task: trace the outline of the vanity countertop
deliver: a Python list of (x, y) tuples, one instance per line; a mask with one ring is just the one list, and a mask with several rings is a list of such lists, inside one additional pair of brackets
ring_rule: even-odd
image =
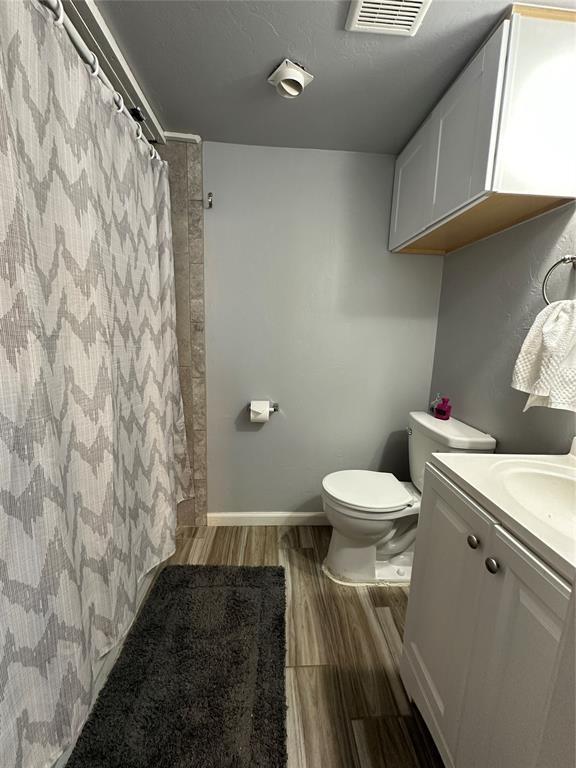
[(576, 580), (576, 437), (570, 453), (565, 455), (525, 455), (505, 454), (433, 453), (430, 463), (452, 480), (501, 524), (572, 585)]

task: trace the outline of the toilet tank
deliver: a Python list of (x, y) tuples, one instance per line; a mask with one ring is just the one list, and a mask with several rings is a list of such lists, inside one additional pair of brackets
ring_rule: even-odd
[(496, 446), (496, 440), (491, 436), (453, 418), (443, 421), (426, 412), (410, 412), (409, 417), (409, 457), (411, 480), (418, 490), (422, 493), (425, 465), (433, 453), (462, 452), (485, 453), (493, 453)]

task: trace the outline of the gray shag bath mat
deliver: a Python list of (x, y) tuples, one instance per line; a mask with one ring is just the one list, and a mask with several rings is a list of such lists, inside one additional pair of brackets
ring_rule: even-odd
[(286, 768), (285, 694), (285, 589), (283, 568), (273, 567), (170, 566), (160, 574), (89, 717), (68, 764), (68, 768)]

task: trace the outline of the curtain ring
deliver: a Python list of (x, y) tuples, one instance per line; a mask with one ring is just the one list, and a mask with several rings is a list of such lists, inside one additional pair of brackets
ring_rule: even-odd
[(136, 136), (137, 140), (138, 140), (142, 139), (143, 135), (142, 128), (140, 123), (138, 123), (137, 126), (136, 132)]
[(64, 22), (65, 13), (62, 0), (57, 0), (57, 5), (56, 9), (53, 13), (55, 17), (54, 20), (54, 24), (57, 26), (63, 26)]
[(99, 61), (95, 53), (91, 51), (93, 61), (90, 67), (90, 75), (93, 77), (98, 77), (100, 70)]
[(152, 160), (157, 158), (158, 156), (158, 154), (156, 150), (153, 146), (150, 146), (150, 159)]
[(119, 113), (123, 112), (124, 108), (124, 101), (122, 96), (119, 92), (115, 91), (114, 94), (114, 100), (116, 105), (116, 109), (118, 113)]

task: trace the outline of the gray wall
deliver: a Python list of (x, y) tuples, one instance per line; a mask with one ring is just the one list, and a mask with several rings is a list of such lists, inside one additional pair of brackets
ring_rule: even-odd
[[(255, 147), (208, 142), (204, 144), (204, 189), (215, 194), (215, 208), (205, 215), (209, 512), (320, 510), (319, 485), (325, 473), (345, 468), (381, 468), (407, 476), (407, 449), (404, 431), (408, 410), (426, 407), (429, 392), (442, 265), (439, 257), (389, 254), (386, 249), (394, 160), (391, 156), (316, 150)], [(281, 411), (263, 426), (250, 425), (243, 410), (250, 398), (271, 398), (280, 401)]]
[[(431, 393), (439, 391), (450, 396), (454, 403), (453, 416), (495, 435), (499, 442), (498, 450), (504, 452), (558, 453), (568, 451), (572, 437), (576, 432), (576, 417), (571, 412), (534, 407), (523, 414), (526, 395), (510, 388), (514, 363), (527, 331), (538, 313), (544, 306), (541, 295), (542, 280), (548, 268), (561, 256), (576, 251), (576, 216), (572, 205), (521, 225), (445, 257), (437, 340)], [(576, 271), (561, 265), (550, 279), (550, 299), (576, 297)]]

